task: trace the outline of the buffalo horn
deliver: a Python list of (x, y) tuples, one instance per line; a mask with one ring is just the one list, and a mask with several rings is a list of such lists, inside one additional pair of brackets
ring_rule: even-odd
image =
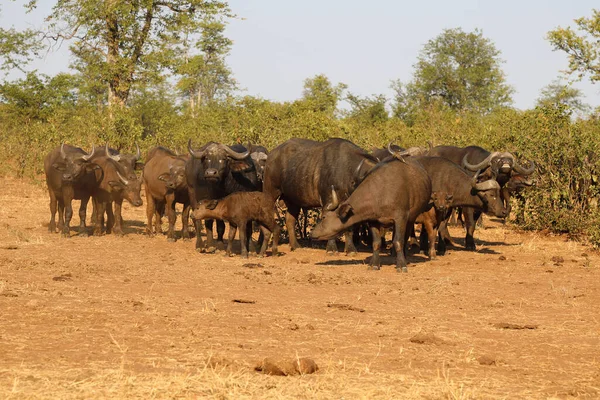
[(129, 184), (128, 180), (123, 177), (119, 172), (118, 170), (117, 173), (117, 174), (119, 178), (124, 185), (128, 185)]
[(112, 159), (117, 162), (119, 162), (121, 157), (120, 158), (120, 154), (112, 155), (110, 152), (109, 148), (108, 143), (106, 143), (105, 148), (106, 155), (110, 157)]
[(395, 151), (391, 148), (392, 144), (392, 142), (390, 142), (387, 147), (388, 152), (396, 158), (402, 162), (406, 162), (403, 157), (402, 150)]
[(90, 153), (82, 156), (81, 158), (86, 161), (88, 161), (94, 156), (95, 150), (95, 146), (96, 145), (92, 144), (92, 149)]
[(138, 144), (137, 142), (135, 143), (136, 149), (136, 155), (135, 157), (136, 161), (140, 160), (141, 156), (141, 152)]
[(192, 141), (191, 137), (188, 141), (188, 150), (191, 156), (195, 158), (202, 158), (204, 155), (206, 151), (206, 148), (205, 150), (197, 151), (193, 150), (192, 145)]
[(466, 153), (462, 161), (462, 166), (468, 170), (472, 171), (476, 171), (487, 168), (490, 165), (492, 158), (500, 154), (499, 152), (494, 152), (484, 159), (484, 160), (477, 164), (471, 164), (467, 161), (468, 155)]
[(332, 193), (332, 197), (331, 202), (327, 205), (326, 210), (331, 211), (335, 210), (339, 205), (339, 200), (336, 192), (333, 185), (331, 187)]
[(514, 163), (513, 168), (517, 173), (524, 175), (528, 175), (532, 174), (535, 170), (535, 164), (533, 161), (529, 161), (529, 168), (524, 168), (523, 166), (516, 162)]
[(220, 145), (221, 149), (225, 150), (227, 152), (230, 157), (236, 160), (242, 160), (246, 158), (250, 153), (249, 149), (242, 153), (239, 153), (235, 151), (228, 146), (221, 144)]
[(66, 152), (64, 150), (64, 141), (61, 145), (60, 150), (61, 157), (64, 159), (66, 159)]
[(354, 173), (354, 176), (358, 178), (360, 173), (360, 171), (362, 167), (366, 160), (367, 159), (363, 158), (356, 169)]

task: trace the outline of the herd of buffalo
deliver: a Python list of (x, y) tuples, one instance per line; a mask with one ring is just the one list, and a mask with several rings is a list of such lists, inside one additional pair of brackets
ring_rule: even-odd
[[(475, 250), (473, 235), (478, 218), (484, 213), (501, 218), (509, 216), (511, 195), (532, 184), (531, 176), (535, 170), (535, 163), (520, 164), (512, 153), (504, 152), (489, 152), (480, 147), (429, 146), (404, 149), (392, 144), (369, 152), (345, 139), (330, 139), (323, 142), (295, 138), (282, 143), (270, 152), (263, 146), (237, 144), (232, 146), (211, 142), (197, 149), (188, 141), (188, 154), (181, 155), (161, 146), (150, 149), (143, 164), (140, 149), (136, 144), (136, 154), (124, 154), (108, 146), (97, 148), (93, 146), (90, 152), (63, 143), (46, 156), (44, 166), (50, 198), (50, 232), (60, 231), (69, 237), (73, 200), (80, 200), (80, 235), (87, 235), (86, 210), (90, 197), (93, 202), (92, 221), (95, 235), (105, 233), (123, 234), (121, 208), (124, 199), (136, 206), (142, 206), (141, 192), (142, 182), (145, 189), (147, 206), (147, 235), (161, 234), (161, 217), (167, 214), (169, 225), (167, 237), (170, 242), (175, 240), (176, 203), (183, 203), (182, 238), (190, 239), (189, 220), (191, 216), (195, 226), (196, 250), (211, 252), (224, 247), (225, 220), (230, 226), (227, 253), (231, 254), (233, 239), (239, 229), (242, 257), (247, 257), (252, 245), (252, 221), (261, 229), (259, 256), (264, 254), (273, 235), (273, 254), (277, 254), (280, 229), (275, 218), (276, 204), (282, 200), (286, 207), (285, 223), (292, 251), (299, 247), (295, 229), (300, 212), (313, 208), (322, 208), (322, 220), (311, 230), (311, 238), (327, 241), (327, 252), (337, 251), (336, 238), (342, 232), (345, 236), (345, 253), (356, 253), (355, 235), (368, 229), (373, 250), (372, 268), (379, 269), (384, 228), (393, 228), (392, 250), (396, 253), (396, 270), (406, 272), (405, 248), (410, 237), (414, 235), (414, 224), (421, 224), (421, 246), (432, 259), (439, 253), (444, 253), (446, 244), (452, 243), (446, 225), (454, 209), (461, 209), (466, 230), (465, 247)], [(202, 220), (206, 228), (206, 244), (200, 234)], [(213, 236), (213, 222), (216, 221), (217, 237)], [(143, 169), (141, 180), (135, 173)]]

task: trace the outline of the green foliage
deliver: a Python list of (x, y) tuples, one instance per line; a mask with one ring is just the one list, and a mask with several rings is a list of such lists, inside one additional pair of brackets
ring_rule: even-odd
[(385, 107), (387, 100), (384, 95), (377, 95), (362, 98), (356, 95), (349, 93), (346, 98), (351, 107), (350, 111), (346, 113), (348, 117), (359, 120), (363, 123), (374, 125), (380, 124), (388, 120), (389, 115)]
[(590, 111), (591, 107), (583, 102), (583, 95), (582, 91), (567, 84), (562, 83), (561, 79), (557, 79), (542, 89), (540, 98), (537, 99), (537, 107), (553, 107), (576, 111), (583, 113)]
[(23, 66), (29, 63), (32, 59), (40, 51), (42, 47), (34, 30), (30, 29), (19, 31), (13, 28), (7, 29), (0, 28), (0, 69), (7, 71), (13, 69), (17, 69), (23, 71)]
[(336, 110), (338, 103), (347, 87), (344, 83), (339, 83), (334, 86), (326, 75), (320, 74), (311, 78), (307, 78), (304, 82), (303, 99), (310, 104), (311, 108), (316, 112), (321, 112), (333, 116)]
[(588, 74), (592, 82), (600, 81), (600, 11), (593, 9), (591, 18), (582, 17), (575, 20), (578, 32), (574, 31), (571, 27), (564, 28), (558, 27), (554, 30), (548, 32), (547, 38), (555, 49), (563, 51), (567, 53), (569, 61), (569, 74), (577, 74), (579, 79)]
[(468, 33), (457, 28), (444, 30), (440, 35), (425, 44), (418, 57), (412, 82), (406, 84), (396, 81), (392, 86), (396, 92), (395, 104), (393, 105), (394, 115), (404, 119), (411, 123), (413, 118), (412, 112), (417, 108), (421, 108), (432, 103), (441, 103), (455, 111), (469, 111), (481, 113), (487, 113), (495, 109), (512, 104), (511, 96), (514, 90), (505, 83), (505, 76), (501, 68), (500, 52), (490, 40), (485, 38), (479, 30)]

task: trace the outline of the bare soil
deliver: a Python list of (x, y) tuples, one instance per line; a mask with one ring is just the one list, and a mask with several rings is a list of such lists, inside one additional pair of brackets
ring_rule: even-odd
[[(280, 246), (285, 256), (250, 260), (195, 253), (193, 241), (168, 243), (164, 234), (151, 238), (144, 235), (145, 208), (124, 207), (125, 236), (79, 237), (64, 238), (47, 232), (49, 218), (48, 197), (44, 188), (5, 176), (0, 199), (0, 398), (453, 398), (596, 398), (600, 396), (600, 271), (598, 254), (578, 243), (537, 233), (520, 232), (488, 219), (485, 228), (476, 230), (478, 252), (469, 252), (457, 248), (431, 262), (422, 255), (411, 255), (408, 275), (395, 272), (392, 257), (385, 257), (381, 272), (366, 270), (370, 254), (365, 250), (355, 257), (329, 256), (320, 248), (304, 248), (291, 253), (287, 245)], [(266, 357), (290, 362), (305, 357), (314, 360), (320, 369), (311, 375), (269, 376), (254, 369)], [(454, 238), (464, 236), (459, 228), (451, 229)]]

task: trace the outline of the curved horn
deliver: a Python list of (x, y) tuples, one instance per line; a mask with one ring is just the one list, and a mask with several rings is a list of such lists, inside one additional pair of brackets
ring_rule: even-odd
[(136, 161), (140, 160), (141, 156), (141, 153), (140, 148), (137, 142), (135, 143), (136, 149), (136, 155), (135, 157)]
[(396, 151), (392, 150), (391, 145), (392, 147), (392, 142), (390, 142), (387, 147), (388, 152), (396, 158), (402, 162), (406, 163), (406, 162), (403, 157), (402, 151)]
[(428, 152), (430, 152), (433, 148), (434, 147), (432, 141), (427, 141), (428, 148)]
[(398, 155), (403, 156), (419, 156), (425, 154), (427, 151), (420, 147), (411, 147), (403, 151), (397, 152)]
[(469, 154), (465, 154), (462, 161), (462, 166), (466, 169), (472, 171), (476, 171), (487, 168), (490, 164), (493, 157), (494, 157), (501, 153), (495, 152), (494, 152), (484, 159), (484, 160), (477, 164), (471, 164), (467, 161), (468, 155)]
[(60, 150), (61, 157), (64, 159), (66, 159), (66, 152), (64, 150), (64, 141), (61, 145)]
[(362, 167), (366, 160), (366, 158), (363, 158), (357, 167), (354, 173), (354, 175), (357, 179), (359, 177), (360, 171)]
[(480, 175), (481, 170), (477, 170), (476, 174), (475, 174), (471, 180), (471, 186), (474, 188), (476, 188), (478, 176)]
[(336, 209), (339, 205), (339, 200), (336, 192), (333, 185), (331, 186), (332, 194), (332, 198), (331, 203), (328, 204), (326, 208), (327, 211), (332, 211)]
[(120, 171), (116, 171), (119, 178), (124, 185), (128, 185), (129, 183), (129, 181), (122, 176), (119, 172)]
[(192, 139), (190, 138), (188, 142), (188, 150), (191, 156), (195, 158), (202, 158), (204, 155), (206, 151), (206, 148), (205, 150), (197, 151), (193, 150), (192, 145)]
[(92, 149), (90, 153), (83, 156), (82, 157), (83, 160), (88, 161), (94, 156), (95, 150), (95, 146), (96, 145), (92, 144)]
[(531, 175), (535, 170), (536, 166), (534, 162), (532, 161), (528, 161), (531, 167), (527, 168), (523, 167), (523, 166), (516, 162), (514, 163), (513, 168), (517, 173), (524, 175)]
[(242, 153), (239, 153), (235, 151), (228, 146), (221, 144), (220, 143), (220, 147), (227, 152), (230, 157), (236, 160), (242, 160), (246, 158), (250, 153), (249, 149)]
[(117, 162), (119, 162), (121, 157), (120, 158), (120, 154), (114, 155), (111, 154), (109, 148), (108, 143), (106, 143), (105, 148), (106, 155), (112, 159)]

